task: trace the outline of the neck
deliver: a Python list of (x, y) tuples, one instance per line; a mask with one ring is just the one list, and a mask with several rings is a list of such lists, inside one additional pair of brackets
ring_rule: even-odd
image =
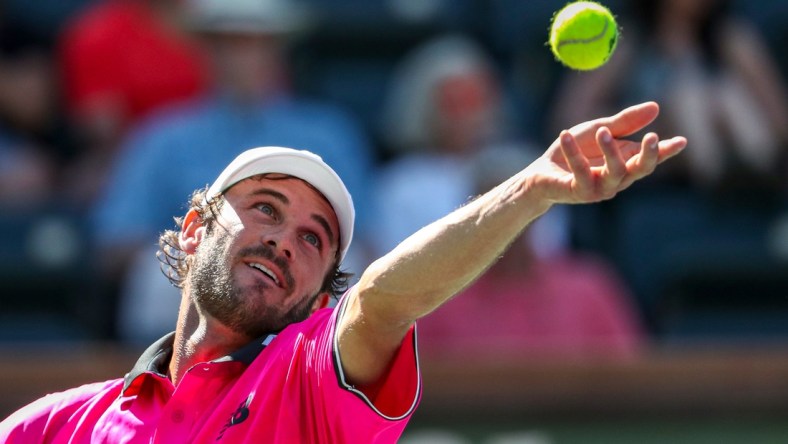
[(231, 330), (206, 314), (201, 312), (190, 297), (188, 288), (183, 289), (182, 298), (174, 340), (173, 355), (169, 365), (169, 373), (173, 384), (177, 386), (186, 371), (197, 364), (210, 361), (227, 355), (247, 344), (250, 339)]

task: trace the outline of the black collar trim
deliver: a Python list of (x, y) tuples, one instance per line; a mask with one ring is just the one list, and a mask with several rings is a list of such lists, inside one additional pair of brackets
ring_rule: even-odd
[(155, 342), (144, 351), (130, 372), (126, 374), (122, 393), (125, 394), (134, 381), (141, 375), (145, 373), (152, 373), (165, 378), (167, 373), (167, 368), (172, 356), (175, 332), (171, 332)]
[(229, 362), (233, 361), (240, 362), (248, 366), (253, 362), (266, 346), (267, 346), (276, 338), (277, 334), (271, 334), (259, 338), (251, 342), (247, 345), (226, 356), (217, 359), (211, 362)]
[[(144, 351), (130, 372), (126, 374), (122, 393), (125, 395), (136, 379), (147, 372), (167, 379), (168, 367), (173, 354), (175, 332), (171, 332), (155, 342)], [(251, 364), (264, 348), (276, 338), (277, 334), (272, 334), (257, 339), (229, 355), (217, 359), (211, 362), (239, 362), (247, 366)]]

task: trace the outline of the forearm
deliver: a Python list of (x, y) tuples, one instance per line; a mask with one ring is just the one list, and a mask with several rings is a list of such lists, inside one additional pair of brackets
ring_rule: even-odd
[(407, 324), (430, 312), (468, 285), (495, 261), (528, 224), (549, 208), (549, 203), (533, 190), (527, 169), (487, 193), (438, 221), (425, 227), (408, 238), (391, 252), (372, 264), (362, 276), (357, 288), (362, 305), (368, 306), (364, 311), (384, 314), (386, 323)]

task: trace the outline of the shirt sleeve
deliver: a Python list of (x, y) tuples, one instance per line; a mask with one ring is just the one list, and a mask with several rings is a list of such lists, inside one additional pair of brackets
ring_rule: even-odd
[(62, 430), (81, 416), (76, 414), (80, 408), (100, 394), (118, 383), (118, 380), (105, 382), (89, 384), (61, 392), (47, 395), (16, 411), (0, 423), (0, 442), (7, 444), (31, 444), (52, 442), (57, 434)]
[[(338, 341), (335, 331), (333, 338), (333, 348), (332, 352), (340, 386), (359, 397), (378, 415), (387, 420), (396, 421), (404, 419), (412, 414), (419, 402), (421, 393), (421, 380), (416, 341), (416, 329), (415, 324), (406, 334), (387, 372), (375, 387), (376, 395), (372, 399), (368, 394), (349, 383), (346, 379), (338, 346)], [(344, 313), (349, 292), (347, 292), (337, 309), (336, 326)]]

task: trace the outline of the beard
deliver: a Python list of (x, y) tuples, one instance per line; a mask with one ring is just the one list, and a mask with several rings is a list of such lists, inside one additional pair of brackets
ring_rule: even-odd
[[(295, 306), (285, 312), (266, 302), (263, 295), (268, 288), (263, 284), (252, 285), (242, 289), (233, 278), (230, 266), (230, 235), (220, 227), (215, 232), (205, 237), (195, 253), (191, 270), (187, 279), (193, 301), (207, 313), (233, 331), (253, 339), (268, 334), (277, 333), (290, 324), (305, 320), (311, 313), (311, 308), (318, 294), (302, 296)], [(277, 257), (274, 251), (266, 245), (261, 244), (254, 247), (248, 247), (237, 253), (240, 257), (251, 255), (265, 258), (273, 261), (281, 269), (288, 288), (293, 288), (294, 282), (287, 263)]]

